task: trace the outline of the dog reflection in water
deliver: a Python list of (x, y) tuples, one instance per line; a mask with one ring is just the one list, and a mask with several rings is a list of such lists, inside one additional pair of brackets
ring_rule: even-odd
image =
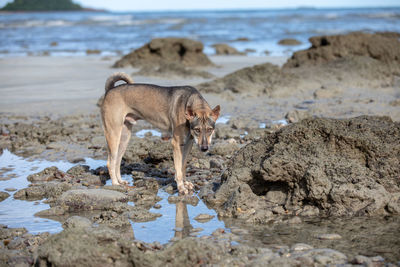
[(187, 209), (187, 204), (183, 202), (177, 202), (176, 205), (176, 210), (175, 231), (175, 238), (177, 238), (181, 239), (190, 235), (191, 231), (193, 228), (190, 222)]

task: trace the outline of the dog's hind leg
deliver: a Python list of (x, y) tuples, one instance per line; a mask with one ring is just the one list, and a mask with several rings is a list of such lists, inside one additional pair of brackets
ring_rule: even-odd
[(127, 184), (128, 182), (122, 180), (121, 177), (120, 169), (121, 163), (122, 158), (125, 153), (127, 147), (131, 136), (132, 124), (130, 121), (125, 121), (123, 126), (122, 129), (120, 139), (116, 164), (116, 171), (117, 179), (120, 184)]
[(118, 156), (118, 151), (123, 123), (122, 120), (119, 124), (118, 120), (112, 120), (112, 118), (104, 118), (103, 121), (104, 130), (107, 143), (108, 151), (108, 156), (107, 165), (110, 177), (114, 186), (120, 184), (118, 180), (116, 165)]

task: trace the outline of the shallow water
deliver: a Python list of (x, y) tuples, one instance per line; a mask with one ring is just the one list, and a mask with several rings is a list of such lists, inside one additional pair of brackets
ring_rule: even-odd
[[(169, 194), (160, 190), (158, 195), (163, 199), (157, 203), (161, 205), (160, 209), (153, 208), (149, 211), (162, 214), (162, 216), (153, 221), (140, 223), (132, 223), (136, 239), (148, 242), (152, 242), (157, 241), (161, 243), (166, 243), (174, 237), (185, 235), (193, 234), (193, 229), (198, 228), (196, 232), (199, 236), (210, 234), (218, 228), (224, 228), (223, 221), (218, 220), (215, 211), (207, 208), (201, 200), (196, 207), (182, 203), (177, 205), (168, 203)], [(12, 195), (17, 191), (9, 192), (10, 197), (0, 203), (0, 224), (4, 224), (10, 227), (24, 227), (30, 232), (35, 234), (43, 232), (47, 232), (54, 233), (59, 232), (63, 229), (60, 222), (48, 219), (41, 218), (34, 216), (35, 213), (49, 208), (48, 204), (43, 203), (43, 201), (30, 201), (13, 199)], [(28, 175), (39, 172), (48, 167), (55, 166), (61, 170), (66, 171), (75, 165), (68, 162), (51, 162), (43, 160), (30, 161), (4, 150), (0, 158), (0, 169), (7, 168), (4, 172), (6, 176), (11, 174), (16, 177), (5, 181), (0, 181), (0, 190), (4, 192), (6, 188), (13, 188), (17, 190), (28, 187), (30, 182), (26, 179)], [(88, 166), (92, 169), (107, 165), (105, 160), (95, 160), (90, 158), (86, 158), (83, 164)], [(193, 219), (201, 213), (206, 213), (215, 217), (209, 221), (201, 224)], [(123, 175), (122, 179), (132, 183), (131, 175)], [(111, 180), (108, 180), (106, 184), (111, 186)], [(183, 219), (180, 221), (175, 219), (177, 217)]]
[[(303, 218), (303, 222), (292, 224), (277, 222), (272, 222), (266, 225), (253, 225), (232, 219), (226, 220), (220, 220), (214, 210), (210, 209), (200, 200), (197, 206), (182, 203), (174, 204), (168, 203), (169, 194), (159, 189), (158, 195), (163, 199), (159, 202), (161, 209), (151, 208), (151, 212), (163, 214), (154, 221), (138, 223), (131, 222), (136, 239), (148, 242), (156, 241), (163, 244), (168, 242), (172, 239), (193, 235), (200, 236), (209, 235), (218, 228), (222, 228), (236, 235), (235, 241), (257, 247), (267, 247), (279, 249), (284, 249), (298, 243), (306, 243), (318, 248), (331, 248), (343, 252), (350, 257), (360, 254), (367, 256), (380, 256), (393, 263), (400, 261), (400, 216), (335, 218)], [(45, 232), (56, 233), (62, 230), (61, 223), (50, 219), (35, 217), (36, 212), (49, 208), (49, 206), (41, 201), (27, 201), (13, 199), (12, 195), (15, 192), (8, 192), (11, 196), (0, 203), (0, 224), (4, 224), (10, 227), (24, 227), (33, 234)], [(30, 161), (4, 150), (0, 158), (0, 171), (3, 177), (16, 176), (7, 180), (0, 180), (0, 190), (4, 192), (6, 188), (14, 188), (18, 190), (28, 186), (27, 176), (40, 171), (47, 167), (55, 166), (64, 172), (75, 165), (68, 162), (51, 162), (43, 160)], [(106, 161), (86, 158), (84, 164), (93, 169), (106, 165)], [(204, 223), (199, 222), (193, 219), (202, 212), (214, 216), (211, 220)], [(342, 238), (335, 240), (323, 240), (316, 238), (320, 234), (333, 234), (339, 234)], [(124, 180), (132, 182), (131, 175), (122, 175)], [(106, 184), (112, 184), (109, 179)]]
[[(12, 192), (7, 192), (11, 195), (5, 200), (0, 203), (0, 224), (4, 224), (10, 227), (25, 227), (29, 232), (34, 233), (47, 232), (54, 233), (62, 230), (61, 224), (58, 222), (33, 216), (34, 214), (42, 210), (49, 208), (49, 205), (44, 203), (41, 201), (27, 201), (14, 199), (13, 195), (16, 191)], [(0, 190), (4, 192), (6, 188), (14, 188), (18, 190), (28, 187), (30, 183), (26, 178), (29, 175), (40, 171), (47, 167), (55, 166), (64, 172), (75, 165), (68, 162), (51, 162), (44, 160), (36, 161), (29, 161), (21, 157), (15, 155), (6, 150), (5, 149), (0, 157), (0, 170), (7, 168), (3, 175), (8, 175), (12, 174), (15, 178), (0, 181)]]

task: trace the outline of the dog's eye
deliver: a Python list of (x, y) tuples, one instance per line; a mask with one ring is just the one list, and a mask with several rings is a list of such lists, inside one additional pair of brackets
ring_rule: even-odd
[(207, 128), (207, 132), (210, 133), (213, 131), (213, 128)]
[(195, 128), (193, 129), (195, 133), (200, 133), (200, 129), (199, 128)]

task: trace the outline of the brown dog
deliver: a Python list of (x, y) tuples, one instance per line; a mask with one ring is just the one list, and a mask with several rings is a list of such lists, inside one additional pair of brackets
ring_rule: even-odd
[[(175, 178), (180, 194), (187, 194), (193, 191), (193, 184), (185, 181), (186, 169), (186, 160), (194, 141), (203, 152), (208, 150), (214, 130), (216, 121), (220, 113), (219, 105), (212, 110), (206, 101), (195, 88), (188, 86), (165, 87), (149, 84), (134, 84), (132, 79), (125, 73), (116, 73), (107, 79), (105, 87), (105, 94), (101, 109), (101, 113), (108, 150), (108, 158), (107, 165), (113, 185), (124, 184), (121, 178), (120, 169), (121, 160), (125, 152), (130, 139), (132, 125), (138, 120), (145, 120), (158, 128), (164, 133), (168, 133), (172, 136), (173, 154), (175, 170)], [(115, 87), (115, 83), (121, 80), (127, 83)]]

